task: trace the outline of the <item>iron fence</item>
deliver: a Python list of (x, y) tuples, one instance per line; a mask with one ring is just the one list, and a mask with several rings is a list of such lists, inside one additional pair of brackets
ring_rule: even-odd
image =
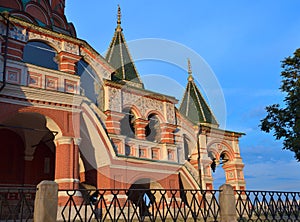
[(34, 201), (35, 200), (36, 188), (34, 187), (0, 187), (0, 221), (32, 221), (33, 217)]
[(236, 190), (236, 210), (238, 217), (238, 221), (300, 221), (300, 192), (288, 192), (266, 191), (252, 191)]
[(60, 195), (65, 196), (61, 193), (67, 194), (67, 199), (63, 206), (59, 207), (59, 221), (147, 221), (217, 221), (219, 214), (219, 205), (217, 200), (218, 190), (207, 190), (203, 191), (197, 190), (182, 190), (178, 189), (174, 190), (150, 189), (129, 189), (82, 190), (73, 190), (75, 191), (65, 190), (60, 190)]

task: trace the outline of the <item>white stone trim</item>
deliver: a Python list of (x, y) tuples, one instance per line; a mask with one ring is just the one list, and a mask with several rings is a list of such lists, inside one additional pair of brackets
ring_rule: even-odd
[(72, 144), (73, 140), (73, 138), (71, 137), (63, 137), (65, 136), (61, 137), (54, 140), (60, 145), (69, 144), (67, 145)]
[(63, 178), (59, 179), (55, 179), (55, 182), (58, 183), (66, 183), (73, 182), (78, 183), (81, 181), (79, 179), (69, 178)]

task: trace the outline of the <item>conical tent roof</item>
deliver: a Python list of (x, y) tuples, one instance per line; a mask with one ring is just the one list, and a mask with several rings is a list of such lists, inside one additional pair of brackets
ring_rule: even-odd
[(141, 80), (134, 63), (131, 56), (124, 36), (122, 31), (124, 30), (121, 27), (121, 14), (120, 7), (118, 7), (118, 14), (117, 27), (116, 27), (114, 35), (106, 55), (106, 59), (116, 70), (112, 78), (113, 81), (125, 81), (131, 83), (135, 86), (136, 86), (140, 88), (144, 88)]
[(189, 120), (195, 124), (204, 123), (215, 125), (218, 125), (218, 123), (212, 112), (210, 108), (206, 102), (199, 89), (195, 83), (192, 73), (189, 59), (188, 61), (189, 67), (188, 72), (189, 74), (188, 81), (184, 95), (181, 103), (179, 108), (179, 112), (189, 119)]

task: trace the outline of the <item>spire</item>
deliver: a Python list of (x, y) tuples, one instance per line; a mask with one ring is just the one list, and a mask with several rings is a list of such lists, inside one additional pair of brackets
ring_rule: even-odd
[(121, 10), (120, 5), (118, 5), (118, 9), (117, 20), (117, 26), (116, 31), (122, 31), (121, 24)]
[(191, 65), (190, 59), (188, 57), (188, 72), (189, 76), (188, 77), (188, 81), (193, 81), (193, 79)]
[(179, 112), (189, 119), (189, 120), (195, 124), (203, 123), (218, 126), (218, 123), (212, 112), (194, 81), (194, 79), (192, 75), (191, 64), (189, 58), (188, 61), (188, 81), (184, 95), (179, 108)]
[(129, 51), (125, 38), (122, 31), (121, 24), (121, 11), (120, 6), (118, 6), (117, 25), (115, 32), (105, 57), (108, 62), (115, 68), (115, 72), (112, 76), (112, 81), (123, 81), (136, 87), (144, 88), (143, 84), (138, 73)]

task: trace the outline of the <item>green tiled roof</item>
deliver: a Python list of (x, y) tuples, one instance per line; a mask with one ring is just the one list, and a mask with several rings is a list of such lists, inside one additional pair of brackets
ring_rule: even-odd
[(186, 88), (185, 93), (179, 108), (180, 113), (182, 114), (195, 124), (204, 123), (212, 124), (214, 125), (218, 125), (218, 123), (215, 117), (198, 88), (195, 83), (190, 68), (190, 64), (189, 67), (189, 73), (188, 82)]
[(120, 17), (120, 6), (118, 9), (118, 20), (117, 27), (115, 30), (115, 32), (106, 55), (106, 60), (116, 69), (115, 73), (112, 77), (113, 82), (114, 81), (123, 81), (123, 80), (134, 83), (141, 88), (143, 88), (143, 84), (136, 69), (135, 65), (129, 52), (127, 44), (124, 36), (122, 31)]

